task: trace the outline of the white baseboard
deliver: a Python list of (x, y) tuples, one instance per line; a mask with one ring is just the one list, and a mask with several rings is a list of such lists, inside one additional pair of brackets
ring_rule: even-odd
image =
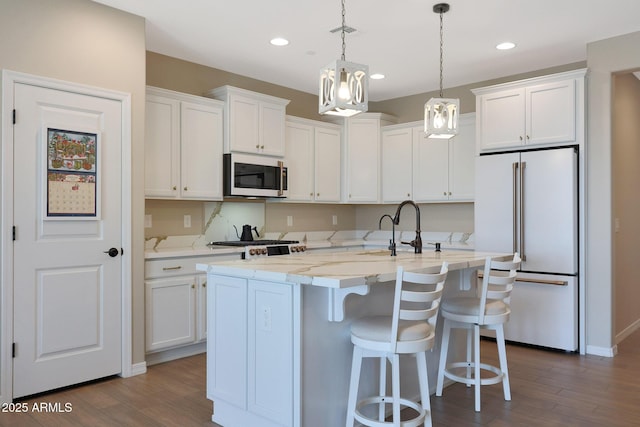
[(141, 362), (132, 365), (132, 373), (131, 371), (132, 376), (134, 376), (144, 374), (147, 372), (147, 367), (146, 362)]
[(606, 357), (614, 357), (617, 353), (617, 345), (609, 348), (605, 347), (602, 347), (587, 345), (586, 349), (586, 353), (588, 354)]
[(152, 353), (147, 353), (146, 358), (146, 365), (150, 366), (155, 364), (162, 363), (181, 358), (187, 357), (206, 352), (206, 342), (203, 342), (187, 346), (175, 348), (163, 351), (160, 351)]

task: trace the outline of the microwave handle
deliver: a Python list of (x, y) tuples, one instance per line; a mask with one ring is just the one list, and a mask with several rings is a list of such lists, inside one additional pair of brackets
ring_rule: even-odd
[(278, 190), (278, 196), (280, 197), (284, 195), (284, 187), (286, 178), (286, 168), (284, 167), (284, 163), (283, 161), (279, 161), (277, 162), (280, 173), (280, 184)]

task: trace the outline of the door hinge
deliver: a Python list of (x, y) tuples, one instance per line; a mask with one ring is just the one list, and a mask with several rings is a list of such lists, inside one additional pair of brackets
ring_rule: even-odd
[(16, 124), (16, 110), (14, 109), (13, 108), (12, 117), (13, 124)]
[(15, 358), (16, 356), (16, 343), (14, 343), (16, 342), (12, 343), (12, 358)]

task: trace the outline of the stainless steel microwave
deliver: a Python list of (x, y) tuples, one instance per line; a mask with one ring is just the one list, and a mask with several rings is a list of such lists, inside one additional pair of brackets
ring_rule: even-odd
[(224, 154), (223, 161), (223, 181), (225, 197), (249, 197), (282, 198), (287, 196), (288, 181), (287, 170), (282, 159), (264, 156), (234, 153)]

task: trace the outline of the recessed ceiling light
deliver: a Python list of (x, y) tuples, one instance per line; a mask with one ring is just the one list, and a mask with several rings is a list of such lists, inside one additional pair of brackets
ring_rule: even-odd
[(385, 77), (385, 75), (380, 73), (373, 73), (375, 74), (371, 74), (370, 78), (376, 80), (384, 79)]
[(286, 39), (281, 37), (277, 37), (270, 40), (270, 43), (275, 46), (285, 46), (289, 44), (289, 41)]
[(504, 42), (497, 45), (496, 44), (496, 49), (501, 50), (508, 50), (513, 48), (516, 46), (515, 43), (511, 42)]

